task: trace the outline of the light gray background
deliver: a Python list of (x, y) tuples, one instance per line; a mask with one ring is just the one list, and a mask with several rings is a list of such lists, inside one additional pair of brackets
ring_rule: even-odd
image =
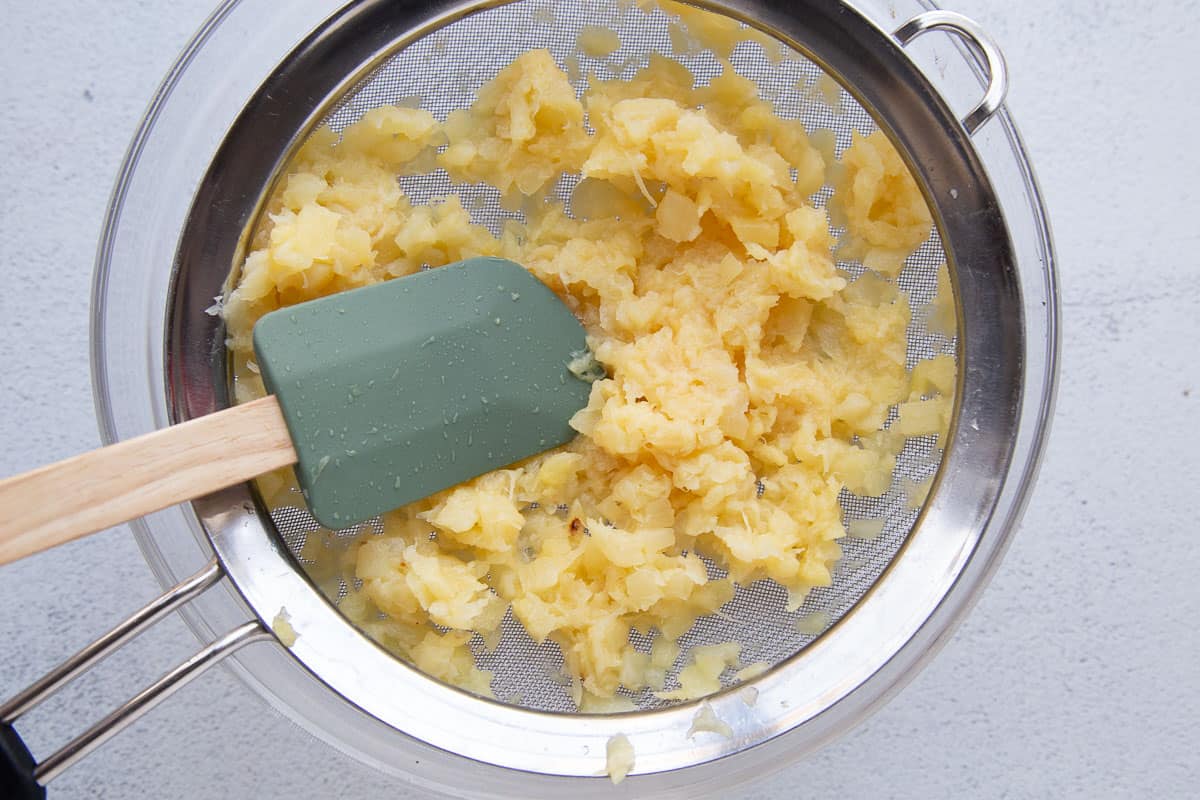
[[(951, 5), (979, 19), (1003, 44), (1015, 79), (1010, 102), (1039, 169), (1057, 236), (1064, 304), (1063, 382), (1053, 436), (1039, 487), (1007, 559), (975, 611), (934, 663), (882, 711), (842, 740), (748, 791), (747, 798), (838, 797), (1194, 797), (1200, 765), (1200, 541), (1196, 515), (1200, 469), (1200, 378), (1196, 338), (1200, 331), (1200, 165), (1195, 77), (1200, 74), (1200, 4), (959, 0)], [(97, 445), (87, 358), (88, 295), (94, 251), (114, 175), (144, 107), (174, 57), (215, 0), (50, 0), (44, 3), (4, 3), (0, 37), (0, 475), (16, 473)], [(281, 718), (220, 669), (197, 682), (53, 784), (51, 797), (320, 798), (344, 795), (411, 797), (402, 787), (330, 750)], [(120, 528), (0, 570), (0, 697), (12, 693), (158, 591), (127, 530)], [(21, 724), (35, 750), (44, 754), (195, 646), (184, 626), (172, 619)]]

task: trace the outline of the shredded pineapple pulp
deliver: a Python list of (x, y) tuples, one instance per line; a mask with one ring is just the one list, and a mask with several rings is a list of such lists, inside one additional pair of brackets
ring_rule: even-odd
[[(901, 402), (900, 434), (917, 435), (945, 430), (954, 364), (932, 363), (910, 377), (905, 370), (906, 299), (888, 279), (852, 282), (836, 268), (828, 217), (808, 199), (827, 180), (827, 162), (798, 121), (782, 119), (732, 67), (702, 88), (680, 64), (658, 55), (630, 81), (593, 81), (582, 99), (547, 51), (528, 51), (480, 90), (476, 104), (441, 121), (419, 108), (377, 107), (341, 134), (320, 130), (295, 158), (224, 308), (242, 402), (264, 392), (252, 365), (251, 330), (258, 317), (279, 307), (484, 254), (520, 262), (559, 295), (585, 324), (591, 349), (608, 374), (594, 383), (589, 404), (571, 421), (580, 436), (570, 445), (486, 475), (383, 516), (383, 533), (347, 541), (327, 533), (311, 533), (303, 553), (319, 583), (352, 587), (340, 607), (377, 639), (436, 678), (488, 693), (490, 676), (476, 667), (470, 644), (475, 633), (492, 648), (508, 610), (534, 640), (558, 643), (578, 705), (602, 708), (620, 687), (681, 700), (715, 691), (721, 671), (740, 666), (737, 644), (694, 649), (674, 688), (663, 685), (680, 652), (676, 642), (699, 617), (721, 608), (738, 585), (769, 577), (788, 589), (794, 609), (812, 587), (829, 585), (844, 531), (838, 492), (877, 494), (889, 488), (900, 435), (880, 431), (891, 407)], [(858, 138), (845, 157), (834, 206), (846, 220), (850, 254), (891, 275), (931, 230), (924, 200), (885, 137)], [(494, 236), (453, 196), (429, 207), (410, 204), (396, 177), (441, 168), (457, 183), (487, 182), (526, 215)], [(297, 504), (291, 476), (279, 472), (259, 484), (272, 505)], [(545, 199), (564, 172), (582, 176), (568, 208)], [(648, 654), (630, 645), (632, 628), (657, 637)], [(715, 580), (701, 554), (729, 573)]]

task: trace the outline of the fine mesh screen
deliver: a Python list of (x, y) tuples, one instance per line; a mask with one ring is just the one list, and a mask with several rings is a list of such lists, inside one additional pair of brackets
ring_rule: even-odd
[[(582, 95), (589, 72), (604, 77), (628, 77), (647, 64), (651, 52), (671, 56), (690, 69), (702, 85), (721, 73), (720, 63), (710, 51), (675, 55), (670, 34), (671, 18), (658, 9), (648, 16), (631, 3), (537, 2), (516, 3), (474, 15), (421, 40), (392, 57), (338, 104), (325, 123), (338, 131), (380, 105), (419, 105), (440, 118), (475, 101), (475, 91), (521, 53), (534, 48), (548, 48), (561, 66), (578, 60), (576, 87)], [(906, 540), (941, 458), (936, 437), (909, 438), (898, 458), (890, 489), (880, 497), (859, 497), (843, 490), (841, 499), (845, 520), (882, 520), (882, 533), (871, 539), (846, 537), (841, 543), (845, 555), (834, 572), (833, 585), (814, 589), (798, 612), (786, 613), (786, 590), (769, 580), (738, 588), (733, 599), (716, 614), (703, 618), (679, 641), (681, 652), (666, 688), (677, 686), (675, 672), (686, 663), (691, 647), (735, 641), (742, 645), (741, 663), (777, 663), (794, 655), (845, 614), (877, 580)], [(769, 59), (758, 44), (742, 43), (730, 59), (739, 73), (757, 83), (762, 98), (772, 101), (780, 117), (802, 120), (808, 131), (829, 130), (835, 134), (838, 156), (851, 144), (851, 132), (869, 133), (876, 128), (868, 113), (811, 62), (789, 49), (781, 61)], [(540, 710), (575, 711), (559, 650), (554, 642), (535, 643), (508, 612), (500, 644), (490, 653), (477, 641), (477, 665), (494, 673), (493, 691), (497, 699)], [(897, 283), (908, 295), (914, 313), (907, 340), (908, 369), (927, 357), (955, 353), (956, 341), (925, 326), (944, 257), (937, 231), (909, 258)], [(501, 209), (499, 190), (483, 185), (453, 185), (444, 172), (398, 179), (413, 204), (435, 202), (455, 192), (476, 221), (498, 232), (505, 218), (521, 218), (521, 213)], [(319, 528), (305, 511), (287, 506), (273, 511), (273, 522), (292, 552), (312, 570), (313, 564), (301, 555), (309, 533)], [(619, 32), (621, 46), (600, 60), (583, 55), (576, 44), (581, 29), (600, 24)], [(667, 704), (647, 691), (630, 696), (639, 708), (648, 709)], [(564, 176), (553, 193), (565, 202), (579, 176)], [(841, 262), (838, 266), (855, 279), (865, 272), (860, 263)], [(369, 535), (380, 526), (370, 523), (339, 535)], [(634, 633), (630, 641), (640, 650), (649, 651), (650, 641)], [(822, 207), (833, 190), (827, 185), (812, 198)], [(338, 598), (348, 591), (343, 582), (337, 588)], [(732, 669), (723, 676), (727, 685), (733, 681)], [(723, 574), (710, 562), (710, 575)]]

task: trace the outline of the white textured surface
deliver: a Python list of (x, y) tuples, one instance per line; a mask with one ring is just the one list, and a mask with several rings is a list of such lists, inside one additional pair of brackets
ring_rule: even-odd
[[(748, 792), (748, 797), (1192, 797), (1200, 771), (1200, 625), (1200, 558), (1195, 515), (1200, 458), (1200, 376), (1195, 341), (1199, 333), (1200, 163), (1193, 145), (1200, 118), (1195, 102), (1197, 3), (1178, 0), (1153, 11), (1116, 3), (960, 0), (951, 6), (978, 18), (1003, 44), (1015, 80), (1010, 103), (1035, 158), (1055, 226), (1064, 296), (1063, 382), (1054, 435), (1038, 489), (1010, 554), (978, 607), (938, 658), (897, 698), (853, 733)], [(87, 306), (94, 249), (115, 172), (143, 108), (172, 59), (207, 13), (212, 0), (7, 3), (0, 31), (0, 273), (0, 475), (12, 474), (96, 445), (87, 360)], [(197, 682), (53, 784), (51, 797), (320, 798), (344, 795), (410, 797), (408, 791), (318, 743), (276, 715), (228, 674), (218, 670)], [(0, 697), (11, 693), (153, 595), (157, 589), (125, 529), (119, 529), (0, 570)], [(31, 744), (43, 755), (194, 646), (183, 626), (172, 619), (21, 724)]]

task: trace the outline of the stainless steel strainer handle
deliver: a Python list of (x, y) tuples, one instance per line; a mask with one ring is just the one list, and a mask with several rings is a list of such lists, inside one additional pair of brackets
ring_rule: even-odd
[(200, 595), (224, 577), (224, 570), (214, 558), (204, 569), (170, 589), (90, 644), (0, 707), (0, 788), (5, 797), (20, 800), (45, 796), (44, 786), (49, 782), (209, 668), (247, 644), (272, 639), (272, 635), (257, 621), (244, 623), (211, 642), (45, 759), (35, 763), (13, 726), (21, 716), (173, 611)]
[(1006, 98), (1008, 87), (1008, 70), (1003, 54), (996, 42), (980, 25), (971, 19), (955, 12), (937, 10), (921, 14), (911, 19), (895, 31), (894, 36), (902, 45), (906, 45), (922, 34), (934, 30), (942, 30), (960, 35), (970, 46), (974, 53), (982, 55), (987, 82), (987, 87), (983, 98), (961, 122), (969, 135), (973, 134), (999, 110)]

